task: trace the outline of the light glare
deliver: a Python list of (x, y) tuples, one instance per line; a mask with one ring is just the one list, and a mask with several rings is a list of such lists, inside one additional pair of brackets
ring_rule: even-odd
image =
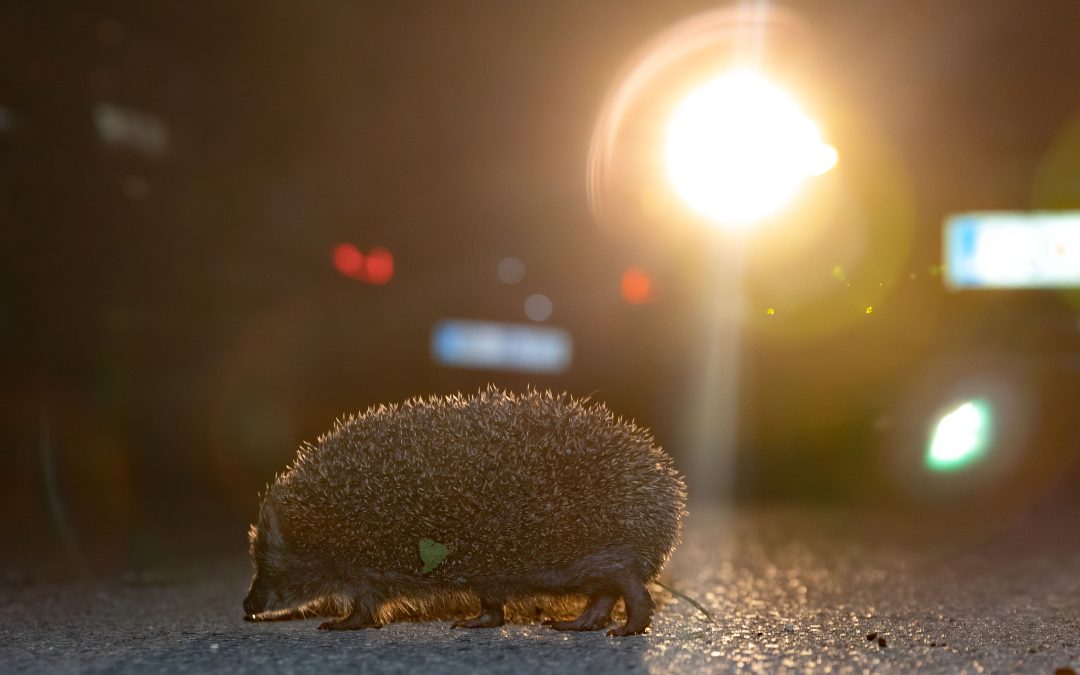
[(693, 209), (718, 224), (745, 226), (777, 212), (792, 199), (806, 178), (823, 174), (835, 166), (838, 156), (836, 150), (823, 142), (818, 128), (803, 112), (791, 96), (756, 73), (748, 70), (739, 70), (725, 74), (694, 91), (677, 108), (668, 127), (665, 158), (670, 179), (677, 193)]
[(990, 439), (991, 428), (991, 413), (989, 405), (984, 400), (973, 400), (964, 403), (941, 417), (933, 432), (926, 459), (928, 467), (937, 471), (949, 471), (963, 468), (981, 456), (985, 451)]

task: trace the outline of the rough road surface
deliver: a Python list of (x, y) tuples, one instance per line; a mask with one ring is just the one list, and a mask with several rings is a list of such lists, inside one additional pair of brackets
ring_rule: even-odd
[(509, 625), (499, 629), (451, 630), (447, 622), (399, 623), (376, 630), (343, 633), (318, 631), (316, 621), (253, 624), (242, 621), (240, 603), (246, 589), (249, 562), (237, 555), (171, 572), (147, 570), (108, 580), (62, 584), (9, 579), (0, 586), (0, 670), (10, 672), (346, 672), (355, 673), (706, 672), (1002, 672), (1067, 673), (1080, 667), (1080, 543), (1076, 532), (1031, 533), (1024, 530), (978, 542), (961, 537), (926, 540), (886, 536), (890, 525), (839, 514), (784, 512), (701, 519), (693, 524), (667, 575), (668, 582), (700, 600), (718, 619), (713, 625), (684, 600), (664, 601), (648, 635), (613, 640), (602, 633), (560, 633), (535, 625)]

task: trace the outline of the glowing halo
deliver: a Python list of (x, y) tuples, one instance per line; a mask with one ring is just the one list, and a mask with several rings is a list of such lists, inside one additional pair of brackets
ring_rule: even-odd
[(801, 110), (797, 102), (787, 93), (754, 70), (740, 69), (727, 72), (696, 89), (679, 104), (669, 124), (665, 148), (665, 160), (671, 182), (683, 201), (714, 224), (745, 227), (773, 214), (789, 203), (807, 177), (821, 175), (833, 167), (838, 159), (835, 149), (822, 142), (820, 130)]
[(752, 3), (732, 8), (713, 10), (696, 15), (674, 25), (648, 42), (632, 57), (613, 83), (603, 101), (593, 129), (587, 158), (586, 175), (587, 198), (595, 218), (601, 222), (606, 220), (607, 198), (614, 171), (618, 165), (617, 151), (631, 111), (657, 79), (681, 62), (722, 47), (730, 64), (752, 64), (761, 60), (766, 36), (782, 32), (804, 34), (803, 25), (792, 12), (766, 6), (762, 3)]

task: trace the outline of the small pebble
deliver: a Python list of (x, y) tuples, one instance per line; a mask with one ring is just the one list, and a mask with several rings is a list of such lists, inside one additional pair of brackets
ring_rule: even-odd
[(210, 650), (218, 650), (220, 646), (219, 643), (214, 642), (216, 643), (211, 643), (209, 646)]
[(887, 642), (885, 638), (880, 636), (877, 640), (879, 647), (883, 649), (887, 647)]
[(866, 635), (866, 639), (869, 641), (874, 641), (877, 637), (877, 633), (875, 632), (871, 632)]
[(794, 633), (795, 628), (793, 624), (789, 623), (787, 624), (786, 624), (784, 628), (785, 632), (790, 633)]

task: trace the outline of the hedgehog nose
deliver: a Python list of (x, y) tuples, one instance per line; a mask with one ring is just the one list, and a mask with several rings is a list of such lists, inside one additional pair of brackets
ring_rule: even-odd
[(243, 603), (243, 608), (246, 615), (254, 615), (262, 612), (266, 607), (254, 597), (254, 592), (249, 592)]

